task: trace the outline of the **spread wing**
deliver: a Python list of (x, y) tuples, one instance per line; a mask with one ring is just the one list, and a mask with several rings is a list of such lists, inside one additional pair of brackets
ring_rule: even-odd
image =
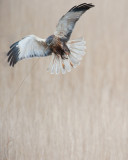
[(24, 58), (37, 57), (41, 57), (51, 55), (51, 52), (47, 45), (46, 46), (45, 40), (35, 36), (36, 35), (30, 35), (28, 36), (17, 42), (16, 42), (10, 46), (10, 50), (7, 54), (8, 58), (8, 63), (9, 61), (10, 66), (14, 66), (18, 61), (24, 59)]
[(75, 24), (79, 19), (84, 12), (93, 7), (94, 7), (94, 5), (85, 3), (82, 4), (77, 6), (75, 6), (68, 11), (64, 16), (62, 16), (57, 25), (55, 33), (54, 32), (55, 36), (56, 36), (63, 39), (63, 40), (68, 41), (74, 28)]

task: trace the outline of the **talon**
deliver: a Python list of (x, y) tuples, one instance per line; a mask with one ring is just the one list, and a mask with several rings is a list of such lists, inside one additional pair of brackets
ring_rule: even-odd
[(72, 62), (71, 61), (70, 64), (72, 68), (73, 66)]
[(62, 66), (64, 70), (65, 68), (65, 66), (62, 62)]

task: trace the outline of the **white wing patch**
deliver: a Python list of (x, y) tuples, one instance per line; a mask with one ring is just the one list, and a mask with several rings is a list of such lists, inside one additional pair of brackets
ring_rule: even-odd
[(86, 47), (85, 44), (86, 44), (83, 38), (79, 38), (81, 39), (73, 40), (69, 41), (67, 44), (68, 48), (69, 46), (70, 52), (71, 54), (68, 56), (66, 57), (68, 58), (63, 60), (61, 57), (59, 57), (53, 53), (52, 55), (52, 59), (50, 64), (48, 68), (48, 71), (52, 74), (60, 74), (58, 73), (66, 74), (64, 73), (69, 72), (73, 69), (71, 68), (75, 68), (80, 64), (80, 60), (81, 61), (83, 56), (85, 55), (85, 51)]
[(44, 41), (45, 43), (45, 39), (42, 39), (33, 35), (29, 35), (31, 36), (28, 36), (23, 39), (19, 42), (17, 47), (19, 47), (19, 59), (27, 58), (35, 56), (39, 56), (38, 57), (42, 55), (42, 56), (46, 56), (44, 54), (45, 48), (43, 44)]
[(7, 55), (8, 57), (8, 61), (10, 64), (10, 66), (14, 66), (18, 61), (23, 59), (25, 58), (36, 57), (40, 57), (47, 56), (51, 54), (51, 52), (48, 48), (45, 42), (45, 39), (40, 39), (42, 38), (37, 37), (34, 35), (30, 35), (28, 36), (17, 42), (16, 42), (10, 46), (10, 50)]

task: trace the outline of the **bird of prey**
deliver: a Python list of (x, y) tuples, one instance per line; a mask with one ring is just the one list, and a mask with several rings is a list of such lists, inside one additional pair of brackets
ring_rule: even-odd
[(48, 71), (52, 74), (58, 74), (60, 73), (65, 74), (66, 72), (70, 72), (72, 68), (76, 68), (80, 63), (80, 61), (85, 53), (85, 42), (83, 38), (78, 39), (69, 41), (72, 32), (77, 21), (78, 21), (82, 14), (83, 14), (89, 9), (93, 7), (94, 7), (94, 5), (90, 3), (89, 4), (85, 3), (83, 3), (70, 9), (66, 14), (62, 16), (58, 23), (56, 27), (56, 30), (53, 35), (50, 36), (46, 39), (42, 39), (34, 35), (30, 35), (25, 37), (19, 41), (16, 42), (10, 46), (10, 51), (7, 53), (8, 59), (10, 66), (14, 66), (17, 62), (23, 59), (34, 57), (39, 57), (52, 56), (52, 59), (50, 64), (48, 68)]

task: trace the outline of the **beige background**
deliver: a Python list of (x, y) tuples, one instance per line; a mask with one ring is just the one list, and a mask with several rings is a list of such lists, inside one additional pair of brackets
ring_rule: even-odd
[[(49, 63), (49, 58), (39, 58), (21, 61), (12, 69), (7, 63), (6, 53), (9, 49), (10, 44), (29, 34), (34, 34), (43, 38), (47, 37), (54, 32), (56, 24), (60, 17), (68, 11), (71, 7), (85, 1), (79, 0), (53, 0), (0, 0), (0, 160), (128, 160), (128, 55), (127, 51), (128, 45), (128, 0), (119, 1), (115, 0), (110, 1), (106, 0), (92, 0), (96, 7), (88, 11), (80, 20), (77, 24), (73, 33), (72, 39), (84, 36), (87, 42), (87, 54), (84, 58), (79, 67), (66, 75), (53, 76), (45, 71)], [(89, 0), (85, 2), (90, 2)]]

